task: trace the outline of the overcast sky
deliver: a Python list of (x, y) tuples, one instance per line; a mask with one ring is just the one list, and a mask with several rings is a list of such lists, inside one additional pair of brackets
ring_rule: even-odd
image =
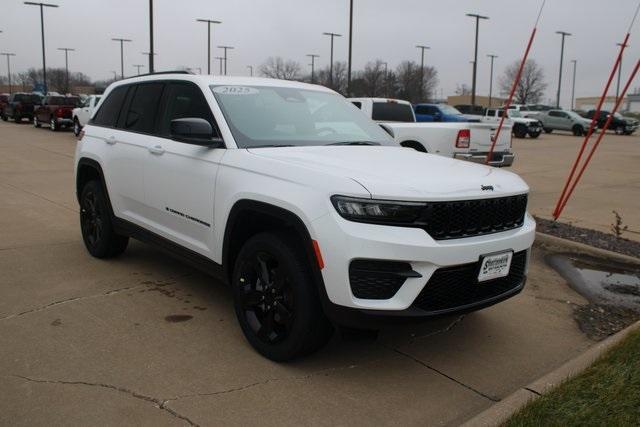
[[(471, 84), (471, 61), (473, 57), (474, 21), (464, 13), (478, 13), (489, 16), (490, 20), (481, 22), (478, 68), (478, 94), (487, 94), (489, 85), (489, 53), (496, 54), (496, 75), (500, 75), (504, 67), (521, 56), (535, 20), (541, 1), (525, 0), (355, 0), (354, 19), (353, 66), (361, 69), (368, 61), (380, 58), (393, 67), (407, 59), (419, 61), (418, 43), (430, 46), (425, 63), (435, 66), (439, 73), (440, 89), (446, 95), (453, 94), (458, 84)], [(335, 60), (346, 60), (348, 48), (348, 0), (155, 0), (155, 41), (157, 70), (174, 69), (179, 66), (206, 68), (206, 24), (196, 23), (195, 18), (206, 18), (224, 21), (214, 29), (213, 46), (224, 44), (236, 46), (229, 54), (229, 74), (242, 75), (248, 74), (247, 65), (259, 66), (268, 56), (280, 56), (298, 61), (308, 70), (306, 53), (320, 54), (319, 66), (327, 66), (329, 59), (329, 40), (322, 32), (342, 33), (346, 36), (336, 40)], [(577, 96), (598, 95), (613, 63), (616, 45), (625, 35), (638, 0), (547, 0), (535, 43), (530, 56), (544, 67), (549, 85), (547, 96), (554, 99), (557, 85), (561, 37), (554, 32), (560, 29), (574, 34), (566, 42), (563, 86), (563, 104), (569, 105), (572, 69), (571, 59), (578, 59)], [(148, 0), (49, 0), (61, 7), (45, 9), (45, 28), (48, 66), (64, 67), (64, 54), (57, 47), (71, 47), (78, 50), (70, 54), (70, 69), (88, 74), (93, 79), (105, 79), (120, 69), (119, 43), (111, 41), (112, 37), (130, 38), (134, 41), (125, 45), (125, 74), (135, 74), (134, 64), (146, 64), (146, 57), (140, 53), (148, 50)], [(12, 62), (14, 70), (41, 66), (40, 25), (38, 8), (24, 5), (20, 0), (0, 0), (0, 51), (17, 53)], [(627, 51), (624, 71), (629, 72), (640, 51), (637, 26), (632, 32), (631, 46)], [(218, 63), (212, 60), (212, 71), (218, 72)], [(215, 49), (211, 56), (222, 56), (222, 50)], [(6, 66), (0, 62), (0, 73), (6, 74)]]

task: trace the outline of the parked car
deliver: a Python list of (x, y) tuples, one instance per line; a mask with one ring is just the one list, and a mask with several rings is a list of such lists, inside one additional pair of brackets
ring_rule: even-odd
[(472, 121), (475, 119), (470, 119), (454, 107), (444, 104), (418, 104), (414, 106), (414, 110), (417, 122), (467, 122)]
[(39, 95), (31, 93), (24, 93), (20, 92), (11, 94), (6, 105), (5, 106), (3, 111), (2, 118), (5, 122), (9, 119), (13, 119), (16, 123), (20, 123), (25, 118), (30, 121), (33, 119), (34, 111), (34, 107), (40, 103), (42, 98)]
[(4, 109), (8, 102), (10, 95), (11, 94), (5, 93), (0, 93), (0, 118), (4, 117)]
[[(492, 140), (497, 126), (483, 123), (463, 123), (459, 122), (441, 123), (416, 123), (414, 112), (410, 103), (406, 101), (382, 98), (354, 98), (349, 100), (364, 112), (366, 116), (377, 122), (391, 135), (398, 144), (418, 151), (480, 163), (486, 163)], [(502, 132), (494, 149), (491, 166), (511, 166), (515, 158), (511, 150), (511, 127), (506, 125), (505, 132)]]
[(545, 133), (550, 133), (555, 130), (570, 131), (576, 136), (581, 136), (588, 132), (591, 122), (591, 120), (583, 118), (575, 112), (558, 109), (555, 109), (537, 113), (528, 117), (536, 117), (542, 124)]
[(77, 137), (79, 135), (83, 127), (87, 124), (99, 102), (102, 96), (99, 95), (89, 95), (82, 100), (78, 108), (73, 109), (72, 113), (73, 121), (73, 127), (74, 133)]
[[(524, 138), (528, 135), (532, 138), (538, 138), (542, 131), (542, 123), (537, 119), (525, 118), (519, 110), (513, 110), (509, 109), (505, 121), (511, 124), (512, 132), (515, 137), (520, 138)], [(486, 123), (500, 124), (499, 123), (504, 113), (504, 109), (496, 109), (492, 108), (487, 110), (483, 120)]]
[[(622, 116), (621, 114), (616, 112), (614, 114), (608, 129), (615, 131), (616, 134), (621, 135), (632, 135), (638, 128), (640, 122), (636, 119)], [(608, 111), (601, 111), (598, 117), (598, 126), (601, 130), (612, 113)], [(596, 110), (591, 110), (586, 113), (586, 118), (591, 120), (594, 117)]]
[(42, 124), (47, 123), (51, 131), (56, 131), (73, 125), (72, 111), (79, 105), (79, 98), (74, 96), (49, 95), (43, 99), (41, 105), (37, 107), (34, 113), (34, 118), (33, 123), (35, 127), (40, 128)]
[(520, 177), (507, 171), (431, 155), (419, 155), (396, 144), (387, 133), (334, 91), (320, 86), (271, 79), (192, 75), (175, 73), (123, 79), (111, 85), (76, 148), (75, 171), (81, 233), (88, 252), (99, 259), (122, 255), (130, 237), (153, 242), (229, 283), (240, 328), (253, 347), (264, 356), (280, 362), (313, 352), (329, 341), (334, 325), (373, 329), (399, 318), (419, 319), (481, 309), (511, 297), (523, 290), (531, 246), (535, 236), (535, 221), (526, 211), (529, 188)]

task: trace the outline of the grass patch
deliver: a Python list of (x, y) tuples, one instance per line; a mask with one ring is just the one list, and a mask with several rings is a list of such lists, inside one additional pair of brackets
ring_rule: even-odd
[(628, 336), (624, 341), (610, 350), (579, 376), (567, 381), (522, 409), (511, 418), (505, 425), (510, 427), (519, 426), (635, 426), (640, 425), (640, 331), (636, 331)]

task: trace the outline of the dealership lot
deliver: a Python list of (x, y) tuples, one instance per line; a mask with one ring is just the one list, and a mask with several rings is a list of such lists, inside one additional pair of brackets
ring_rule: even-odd
[[(91, 423), (163, 425), (183, 422), (202, 425), (278, 424), (300, 422), (307, 424), (458, 424), (593, 345), (580, 331), (572, 318), (572, 303), (581, 304), (585, 301), (565, 286), (563, 280), (542, 263), (544, 251), (537, 246), (525, 292), (502, 304), (475, 314), (386, 330), (376, 342), (355, 342), (336, 337), (327, 348), (307, 359), (289, 364), (276, 364), (261, 357), (248, 346), (237, 325), (229, 291), (219, 283), (151, 247), (134, 242), (122, 258), (109, 261), (94, 260), (86, 253), (79, 232), (73, 173), (74, 135), (37, 130), (26, 124), (0, 123), (0, 264), (0, 377), (0, 408), (3, 420), (14, 425)], [(640, 138), (608, 136), (566, 212), (566, 219), (586, 227), (608, 230), (614, 206), (632, 230), (640, 230), (638, 197)], [(532, 187), (532, 213), (548, 216), (580, 139), (553, 133), (536, 140), (513, 140), (518, 157), (514, 168)]]

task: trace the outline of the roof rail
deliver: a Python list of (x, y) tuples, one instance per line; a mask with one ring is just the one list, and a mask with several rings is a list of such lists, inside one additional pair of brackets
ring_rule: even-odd
[(142, 74), (134, 76), (127, 77), (120, 80), (125, 80), (139, 77), (148, 76), (160, 75), (169, 74), (183, 74), (194, 75), (194, 73), (190, 71), (184, 70), (176, 70), (174, 71), (165, 71), (150, 73)]

